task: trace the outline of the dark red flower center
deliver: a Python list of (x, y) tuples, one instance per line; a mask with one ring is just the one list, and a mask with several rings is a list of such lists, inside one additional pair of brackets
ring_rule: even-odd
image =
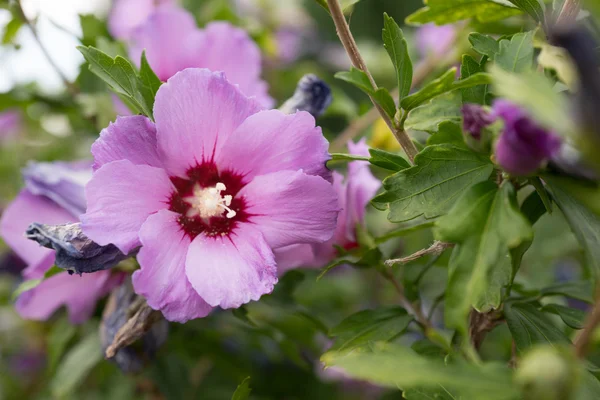
[(185, 233), (192, 239), (201, 234), (208, 236), (224, 236), (229, 235), (238, 223), (247, 221), (249, 216), (246, 212), (244, 199), (236, 195), (245, 185), (243, 176), (229, 171), (219, 171), (216, 165), (212, 162), (204, 162), (189, 169), (186, 174), (188, 178), (174, 177), (169, 177), (176, 189), (171, 195), (169, 202), (169, 210), (180, 214), (178, 221)]

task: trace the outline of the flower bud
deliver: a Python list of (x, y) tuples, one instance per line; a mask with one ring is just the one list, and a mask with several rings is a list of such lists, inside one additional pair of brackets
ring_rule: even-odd
[(503, 120), (504, 126), (495, 148), (495, 160), (507, 172), (516, 176), (525, 176), (533, 173), (541, 167), (549, 159), (559, 151), (561, 144), (560, 139), (540, 126), (534, 121), (519, 107), (505, 100), (499, 100), (494, 103), (493, 114)]
[(578, 377), (578, 370), (576, 362), (569, 357), (570, 353), (567, 351), (562, 351), (550, 346), (544, 346), (535, 348), (528, 352), (523, 358), (517, 370), (515, 377), (517, 382), (521, 387), (524, 399), (549, 400), (566, 400), (571, 399)]
[(481, 138), (482, 130), (491, 124), (495, 121), (495, 116), (488, 112), (481, 106), (477, 104), (464, 104), (461, 110), (463, 117), (463, 130), (471, 135), (475, 139), (479, 140)]

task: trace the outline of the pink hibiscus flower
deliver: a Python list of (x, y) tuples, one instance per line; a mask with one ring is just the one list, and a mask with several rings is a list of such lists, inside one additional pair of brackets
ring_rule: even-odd
[(245, 96), (220, 73), (214, 73), (206, 69), (187, 69), (170, 78), (158, 91), (154, 107), (155, 125), (143, 116), (122, 117), (105, 129), (92, 148), (97, 169), (86, 189), (87, 213), (81, 217), (83, 230), (89, 238), (102, 245), (112, 243), (125, 253), (141, 245), (138, 258), (141, 268), (132, 275), (135, 292), (145, 297), (152, 308), (161, 310), (168, 320), (182, 322), (207, 315), (213, 307), (234, 308), (271, 292), (278, 279), (273, 249), (297, 243), (324, 242), (331, 238), (339, 210), (336, 193), (329, 181), (331, 175), (324, 163), (329, 159), (328, 144), (311, 115), (305, 112), (287, 115), (277, 110), (263, 110), (258, 102)]
[[(83, 194), (84, 184), (91, 176), (90, 163), (81, 162), (69, 163), (32, 163), (24, 171), (26, 187), (4, 211), (0, 220), (0, 235), (18, 256), (28, 265), (22, 273), (24, 279), (39, 279), (54, 265), (55, 251), (42, 247), (25, 237), (25, 232), (31, 223), (60, 224), (78, 221), (78, 215), (85, 211), (85, 202)], [(124, 274), (113, 274), (109, 271), (100, 271), (92, 274), (72, 275), (66, 272), (62, 272), (47, 279), (34, 288), (20, 295), (16, 303), (16, 309), (20, 316), (27, 319), (46, 320), (61, 306), (66, 306), (71, 322), (78, 323), (86, 321), (93, 313), (97, 300), (105, 295), (122, 281)]]
[[(348, 164), (348, 177), (344, 180), (344, 176), (337, 172), (333, 172), (333, 185), (337, 193), (341, 210), (337, 220), (337, 225), (333, 237), (327, 242), (315, 244), (298, 244), (279, 249), (275, 253), (280, 275), (293, 268), (302, 267), (321, 268), (337, 257), (336, 245), (349, 250), (357, 246), (356, 226), (364, 223), (366, 207), (381, 186), (381, 182), (372, 175), (367, 162), (355, 161)], [(348, 146), (350, 154), (369, 156), (368, 148), (364, 138), (357, 143), (349, 142)]]
[(268, 96), (266, 83), (260, 79), (262, 63), (260, 50), (244, 30), (235, 27), (225, 22), (212, 22), (203, 29), (197, 27), (194, 17), (183, 8), (166, 5), (157, 8), (131, 35), (129, 42), (129, 57), (138, 64), (144, 49), (149, 63), (161, 81), (165, 81), (176, 73), (190, 67), (207, 68), (211, 70), (224, 72), (230, 82), (237, 84), (244, 94), (255, 97), (264, 107), (271, 108), (274, 100)]
[(155, 10), (159, 6), (165, 4), (176, 4), (176, 0), (114, 0), (107, 22), (109, 31), (113, 37), (124, 40), (128, 40), (135, 29), (143, 23)]

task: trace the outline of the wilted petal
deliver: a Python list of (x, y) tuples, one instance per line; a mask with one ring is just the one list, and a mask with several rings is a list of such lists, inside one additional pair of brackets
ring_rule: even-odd
[(236, 308), (252, 300), (257, 300), (263, 295), (271, 292), (277, 281), (277, 272), (273, 254), (263, 235), (250, 224), (240, 224), (229, 237), (207, 237), (203, 235), (197, 236), (190, 246), (186, 260), (186, 274), (193, 287), (208, 304), (225, 308)]
[(84, 188), (91, 178), (92, 174), (91, 166), (91, 162), (87, 161), (79, 161), (77, 162), (29, 162), (27, 166), (23, 169), (23, 175), (26, 187), (32, 194), (46, 197), (52, 200), (76, 217), (85, 212), (86, 204), (84, 192)]
[(162, 167), (157, 148), (156, 129), (153, 123), (146, 116), (126, 116), (124, 117), (118, 117), (115, 123), (110, 123), (108, 127), (104, 129), (100, 132), (100, 136), (93, 144), (91, 150), (94, 157), (94, 170), (110, 162), (124, 159), (128, 160), (137, 165), (147, 165), (157, 167)]
[(141, 268), (133, 273), (133, 284), (136, 292), (146, 298), (148, 305), (154, 309), (163, 311), (163, 315), (170, 321), (181, 322), (206, 316), (212, 309), (198, 294), (188, 281), (185, 271), (185, 260), (191, 240), (181, 229), (177, 221), (179, 215), (167, 210), (162, 210), (149, 217), (140, 230), (140, 238), (142, 245), (138, 258)]
[(327, 140), (323, 137), (320, 127), (316, 127), (314, 119), (309, 113), (303, 112), (287, 115), (277, 110), (266, 110), (253, 115), (248, 118), (228, 137), (217, 155), (217, 163), (222, 169), (235, 171), (250, 179), (255, 176), (283, 170), (297, 170), (302, 169), (306, 174), (323, 176), (326, 180), (331, 180), (331, 171), (326, 168), (326, 161), (330, 159)]
[(58, 267), (77, 274), (88, 273), (109, 269), (115, 266), (121, 261), (129, 257), (121, 252), (117, 247), (111, 244), (104, 246), (100, 246), (92, 241), (82, 232), (80, 223), (65, 224), (59, 225), (48, 225), (35, 223), (30, 225), (26, 232), (27, 238), (34, 241), (47, 248), (55, 250), (55, 263)]
[(282, 105), (279, 110), (287, 114), (291, 114), (300, 111), (306, 111), (316, 118), (323, 114), (332, 102), (333, 98), (330, 87), (315, 75), (311, 74), (306, 74), (299, 81), (293, 96)]
[[(144, 300), (135, 294), (130, 281), (126, 279), (122, 285), (113, 291), (104, 310), (100, 333), (104, 353), (112, 344), (119, 331), (135, 317), (134, 311)], [(152, 359), (155, 353), (166, 340), (168, 333), (168, 322), (162, 318), (157, 321), (149, 321), (148, 331), (140, 327), (141, 332), (131, 332), (132, 335), (140, 335), (141, 346), (130, 345), (118, 349), (112, 359), (122, 371), (127, 373), (138, 372), (144, 367), (145, 360)], [(139, 325), (145, 322), (137, 322), (131, 330), (137, 329)]]
[(338, 198), (332, 185), (320, 177), (308, 175), (300, 171), (281, 171), (256, 177), (245, 187), (239, 192), (239, 196), (243, 196), (247, 204), (247, 212), (251, 215), (250, 220), (263, 235), (273, 249), (298, 243), (311, 243), (328, 241), (332, 236), (339, 211)]
[(113, 244), (125, 254), (140, 246), (138, 231), (146, 219), (152, 214), (167, 207), (168, 201), (173, 189), (170, 179), (162, 169), (143, 165), (135, 165), (127, 160), (120, 160), (105, 165), (95, 172), (93, 178), (86, 187), (86, 197), (88, 201), (87, 213), (81, 216), (82, 228), (85, 234), (92, 240), (101, 245)]
[(67, 307), (69, 318), (72, 323), (82, 323), (90, 317), (94, 310), (97, 301), (121, 282), (124, 276), (123, 274), (112, 275), (110, 271), (101, 271), (93, 274), (71, 275), (66, 272), (60, 273), (45, 280), (36, 287), (20, 295), (15, 306), (18, 313), (25, 319), (42, 320), (47, 320), (57, 309), (63, 305)]
[(0, 221), (0, 233), (3, 239), (29, 266), (23, 272), (27, 279), (38, 279), (53, 265), (54, 255), (52, 251), (44, 248), (25, 237), (25, 232), (30, 224), (35, 221), (51, 224), (70, 222), (76, 219), (71, 214), (52, 201), (44, 197), (33, 195), (25, 188), (3, 212)]
[(173, 175), (184, 177), (189, 167), (205, 160), (211, 160), (218, 154), (222, 145), (242, 123), (249, 116), (261, 110), (260, 104), (248, 98), (226, 80), (222, 73), (214, 73), (206, 69), (189, 69), (178, 73), (161, 86), (157, 93), (154, 108), (158, 139), (159, 153), (167, 171)]

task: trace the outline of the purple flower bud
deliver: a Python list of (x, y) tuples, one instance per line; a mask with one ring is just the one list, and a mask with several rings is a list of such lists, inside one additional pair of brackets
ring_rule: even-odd
[(543, 163), (559, 151), (561, 144), (561, 139), (540, 126), (527, 115), (525, 111), (516, 105), (504, 100), (497, 100), (493, 106), (493, 114), (504, 121), (504, 128), (496, 144), (495, 155), (496, 161), (504, 170), (513, 175), (521, 176), (531, 174), (541, 167)]
[(495, 121), (496, 117), (485, 110), (484, 108), (477, 104), (464, 104), (461, 110), (463, 117), (463, 130), (468, 133), (474, 138), (478, 140), (481, 138), (481, 130)]

